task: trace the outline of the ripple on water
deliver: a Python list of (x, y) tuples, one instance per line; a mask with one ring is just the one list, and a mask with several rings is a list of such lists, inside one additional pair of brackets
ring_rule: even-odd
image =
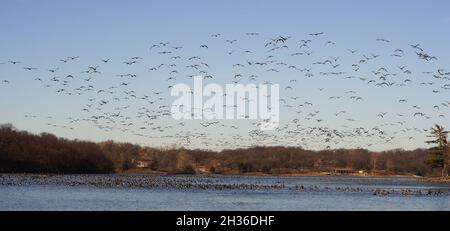
[(174, 176), (160, 175), (122, 175), (118, 174), (104, 175), (42, 175), (20, 174), (0, 174), (0, 192), (2, 196), (0, 203), (0, 209), (5, 210), (187, 210), (450, 210), (450, 184), (441, 183), (419, 182), (414, 179), (402, 178), (315, 177), (236, 176), (190, 176), (178, 175)]

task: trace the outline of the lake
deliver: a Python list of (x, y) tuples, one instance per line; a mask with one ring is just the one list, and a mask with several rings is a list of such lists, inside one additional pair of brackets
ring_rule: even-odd
[(450, 210), (450, 184), (442, 183), (420, 182), (412, 178), (352, 177), (343, 177), (265, 176), (195, 176), (177, 175), (173, 176), (161, 175), (122, 175), (118, 174), (102, 175), (43, 175), (21, 174), (0, 174), (0, 210), (162, 210), (242, 210), (247, 211), (270, 210), (293, 210), (297, 211), (324, 210), (340, 211), (383, 210), (433, 210)]

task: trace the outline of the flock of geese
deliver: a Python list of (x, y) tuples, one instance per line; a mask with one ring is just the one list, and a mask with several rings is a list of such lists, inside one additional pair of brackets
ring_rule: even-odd
[(190, 190), (217, 190), (221, 191), (230, 190), (285, 190), (297, 192), (316, 193), (353, 193), (368, 194), (385, 197), (388, 196), (448, 196), (449, 192), (447, 188), (436, 187), (434, 188), (418, 188), (413, 186), (393, 188), (387, 187), (359, 186), (346, 183), (334, 185), (323, 185), (311, 183), (289, 182), (267, 179), (261, 180), (257, 180), (250, 178), (246, 178), (242, 180), (237, 180), (230, 176), (224, 178), (220, 178), (201, 176), (185, 176), (143, 175), (40, 175), (20, 174), (16, 175), (6, 174), (4, 175), (0, 174), (0, 185), (11, 186), (46, 185), (71, 186), (69, 187), (83, 186), (119, 188), (167, 189)]
[[(439, 65), (440, 60), (420, 44), (397, 45), (385, 38), (374, 38), (367, 50), (332, 40), (324, 32), (310, 33), (301, 38), (284, 35), (266, 37), (254, 31), (232, 38), (222, 34), (211, 34), (201, 43), (186, 47), (177, 43), (162, 41), (151, 44), (139, 55), (126, 58), (103, 57), (90, 64), (84, 64), (82, 54), (57, 58), (51, 67), (36, 67), (24, 61), (12, 59), (0, 60), (0, 68), (26, 77), (27, 84), (32, 84), (59, 97), (76, 97), (81, 103), (77, 111), (69, 111), (66, 118), (57, 118), (53, 115), (40, 115), (34, 112), (24, 115), (27, 119), (35, 119), (54, 129), (67, 129), (75, 132), (81, 125), (116, 134), (128, 141), (157, 146), (180, 146), (188, 148), (219, 149), (268, 145), (300, 146), (313, 149), (354, 148), (369, 148), (384, 145), (391, 147), (400, 147), (407, 142), (414, 142), (421, 147), (429, 128), (435, 123), (448, 125), (450, 101), (450, 71)], [(202, 76), (205, 83), (242, 84), (280, 84), (280, 125), (275, 131), (260, 131), (259, 126), (263, 121), (249, 120), (247, 115), (239, 115), (237, 120), (176, 120), (171, 118), (171, 108), (183, 105), (172, 105), (174, 98), (169, 93), (176, 83), (192, 84), (193, 76)], [(21, 88), (16, 76), (0, 76), (0, 90)], [(192, 110), (212, 110), (212, 108), (192, 108)], [(236, 107), (236, 104), (226, 105), (223, 107)]]

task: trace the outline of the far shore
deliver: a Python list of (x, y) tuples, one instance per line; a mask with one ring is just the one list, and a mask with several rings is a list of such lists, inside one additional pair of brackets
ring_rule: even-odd
[(125, 171), (119, 172), (119, 174), (156, 174), (179, 175), (183, 174), (188, 175), (222, 175), (245, 176), (310, 176), (314, 177), (327, 176), (336, 176), (343, 177), (341, 176), (362, 177), (394, 177), (417, 178), (427, 178), (411, 174), (381, 174), (377, 173), (351, 174), (336, 174), (328, 172), (316, 172), (310, 171), (312, 172), (296, 173), (275, 173), (253, 172), (248, 172), (244, 173), (233, 171), (218, 173), (202, 172), (198, 172), (193, 174), (177, 173), (172, 173), (165, 171), (158, 171), (142, 169), (133, 169)]
[[(179, 175), (202, 176), (233, 176), (237, 177), (244, 176), (254, 176), (285, 177), (347, 177), (370, 178), (409, 178), (424, 182), (450, 183), (450, 177), (445, 178), (437, 176), (419, 176), (411, 174), (399, 174), (377, 173), (351, 174), (336, 174), (328, 172), (315, 172), (293, 173), (271, 174), (260, 172), (250, 172), (242, 173), (233, 171), (220, 173), (201, 172), (193, 173), (172, 173), (165, 171), (158, 171), (146, 169), (129, 169), (131, 170), (116, 172), (110, 174), (127, 175), (131, 175), (135, 174), (144, 175), (161, 175), (174, 176)], [(0, 175), (5, 174), (30, 175), (78, 175), (75, 173), (16, 173), (0, 172)], [(92, 173), (92, 175), (98, 175), (98, 173)], [(83, 173), (82, 175), (87, 173)]]
[[(382, 173), (384, 174), (376, 173), (354, 174), (335, 174), (328, 172), (317, 172), (295, 173), (271, 174), (260, 172), (249, 172), (245, 173), (235, 172), (227, 172), (216, 174), (218, 173), (201, 172), (199, 173), (191, 174), (183, 174), (185, 175), (204, 175), (208, 176), (212, 175), (235, 176), (254, 176), (293, 177), (343, 177), (350, 177), (373, 178), (379, 177), (388, 178), (408, 178), (417, 179), (421, 181), (432, 182), (441, 182), (450, 183), (450, 177), (445, 178), (436, 176), (419, 176), (411, 174), (390, 174)], [(164, 171), (160, 171), (137, 169), (133, 169), (124, 171), (117, 174), (136, 174), (175, 175), (184, 175), (181, 173), (171, 173)]]

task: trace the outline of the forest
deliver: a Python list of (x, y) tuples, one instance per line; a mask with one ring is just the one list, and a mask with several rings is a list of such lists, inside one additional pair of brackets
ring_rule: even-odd
[(244, 174), (249, 173), (272, 174), (301, 174), (325, 172), (331, 172), (335, 169), (349, 169), (357, 171), (362, 170), (370, 174), (402, 174), (423, 176), (440, 175), (439, 170), (426, 163), (430, 158), (430, 154), (427, 149), (418, 149), (410, 151), (399, 149), (380, 152), (375, 152), (364, 149), (334, 149), (318, 151), (305, 150), (300, 147), (255, 147), (243, 149), (230, 149), (217, 152), (208, 150), (191, 150), (180, 148), (160, 148), (142, 147), (138, 145), (108, 141), (98, 143), (64, 139), (48, 133), (34, 134), (24, 131), (19, 131), (10, 124), (0, 125), (0, 173), (35, 173), (74, 174), (121, 173), (136, 170), (146, 170), (146, 172), (154, 172), (176, 174), (210, 173), (215, 174)]

